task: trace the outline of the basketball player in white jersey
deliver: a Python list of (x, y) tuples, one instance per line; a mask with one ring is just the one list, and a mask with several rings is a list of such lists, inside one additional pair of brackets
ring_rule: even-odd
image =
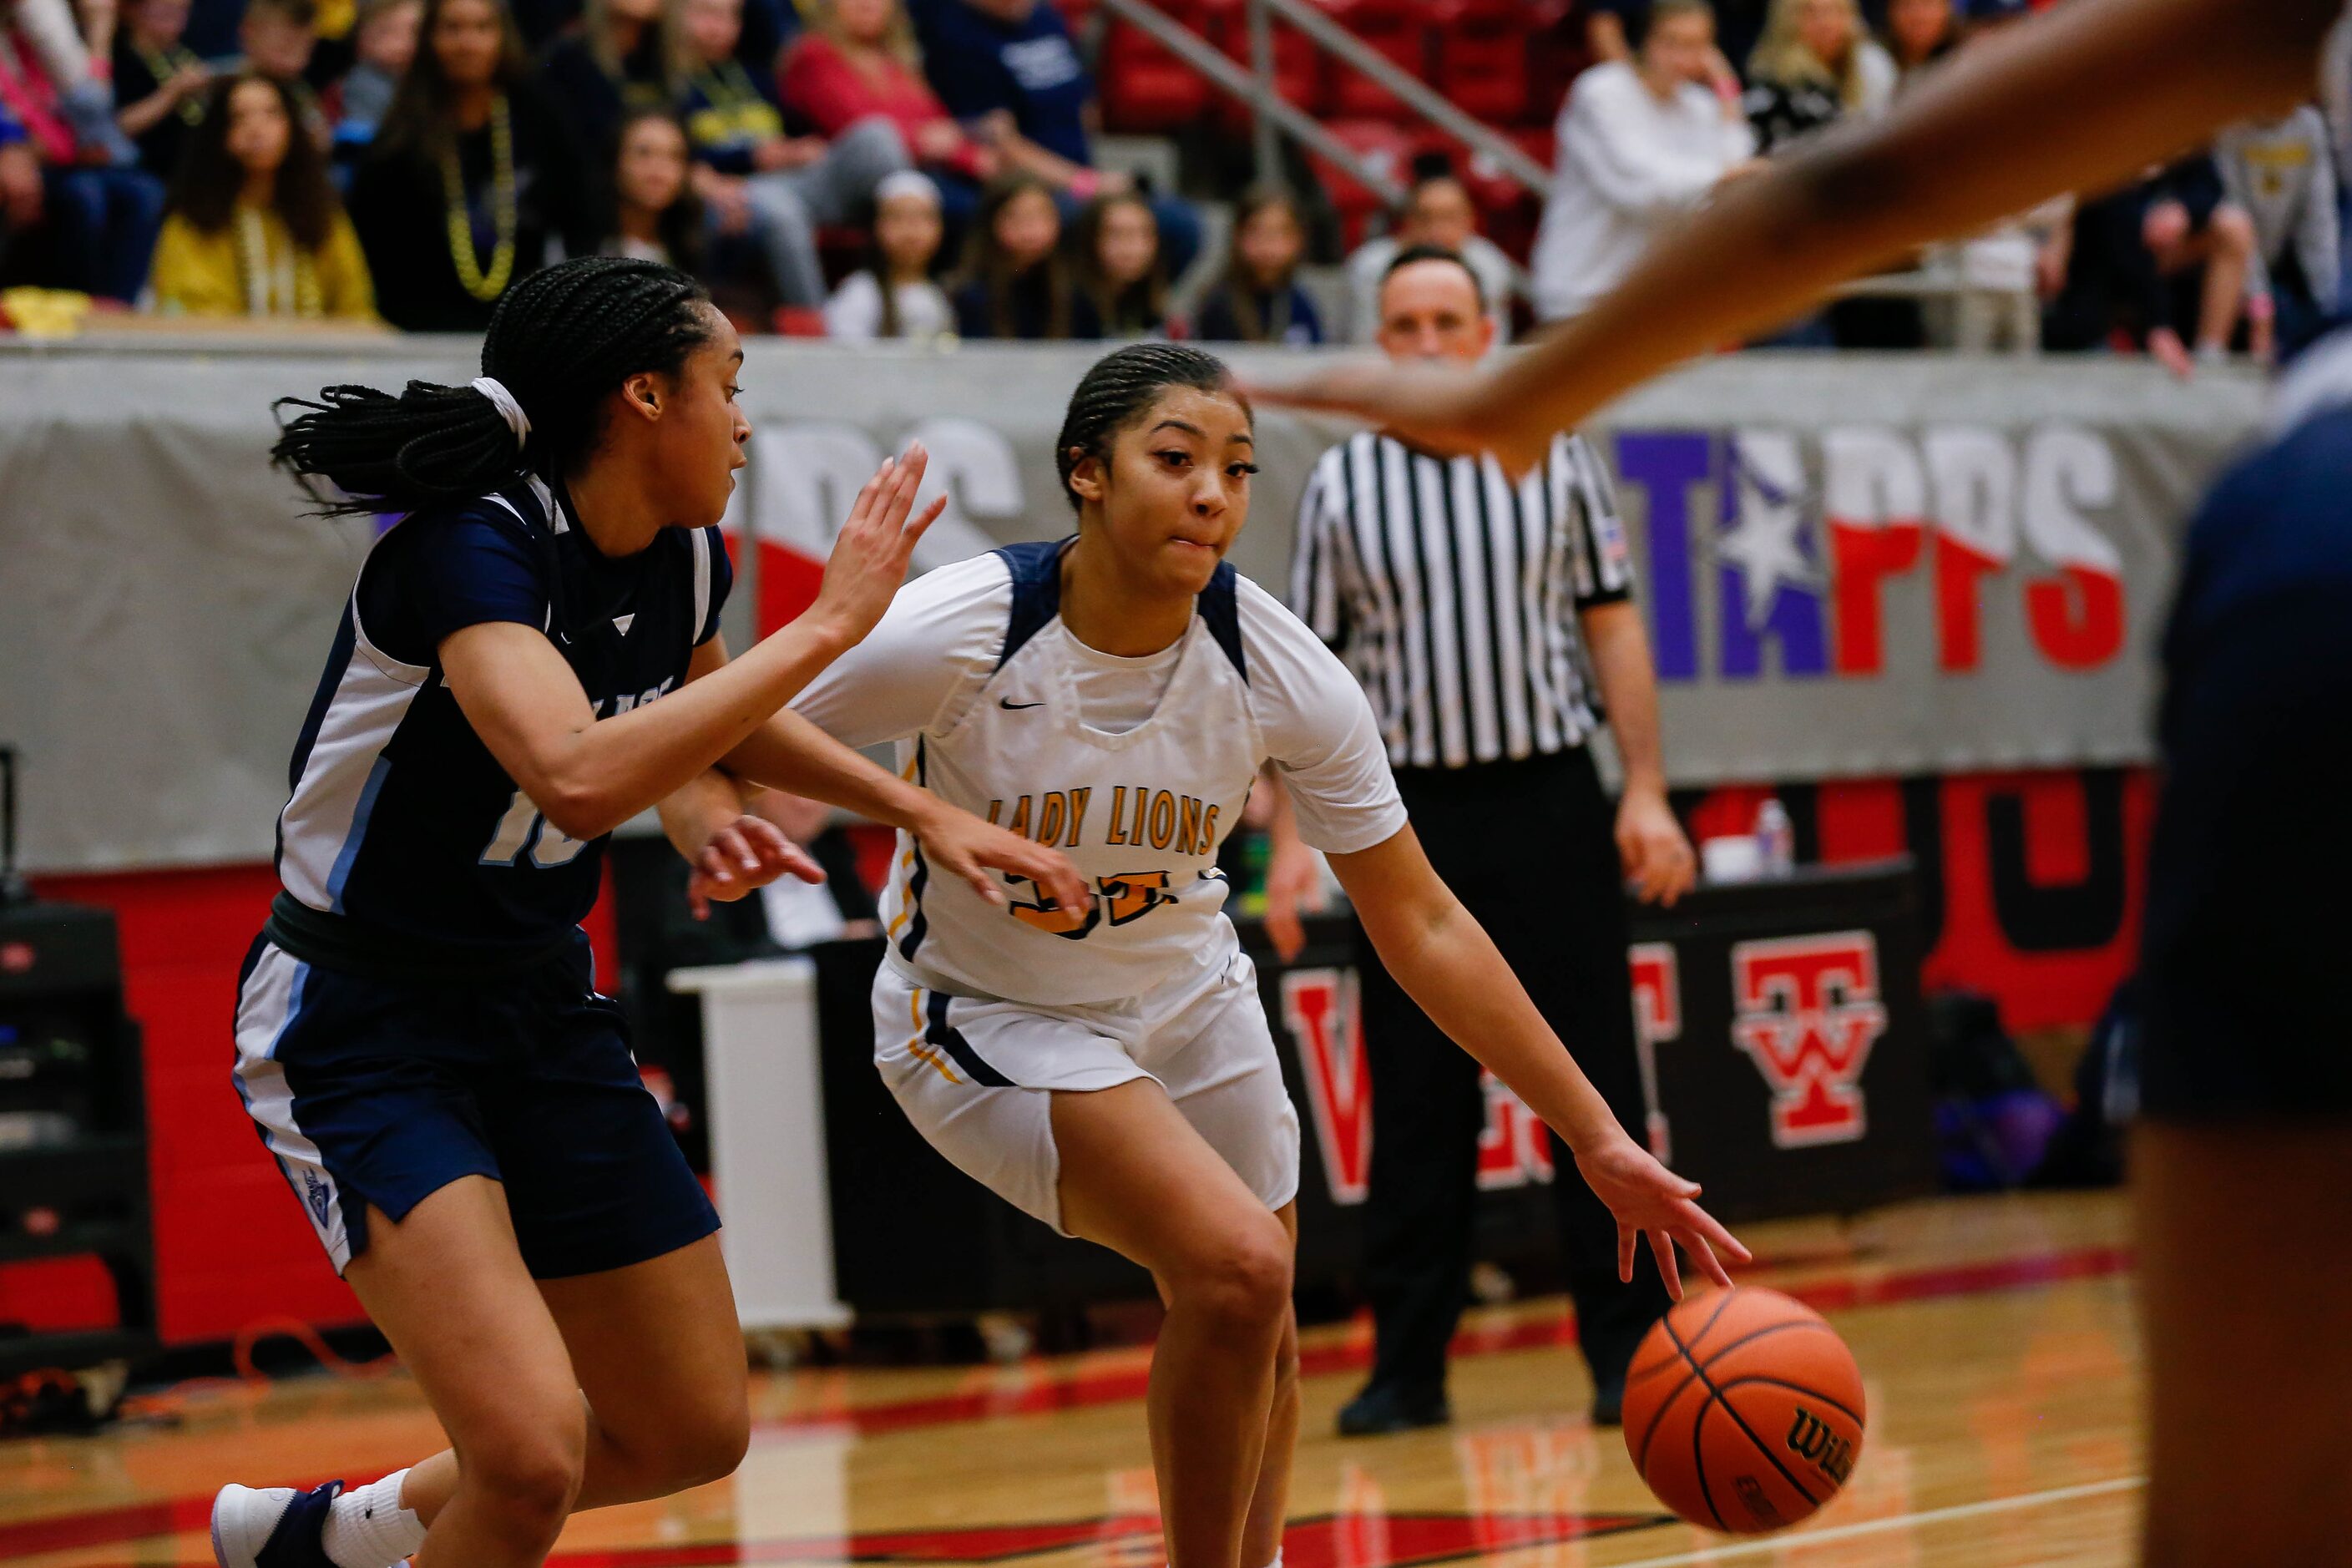
[[(2151, 1397), (2144, 1551), (2149, 1568), (2351, 1564), (2339, 1494), (2352, 1426), (2352, 1257), (2336, 1239), (2352, 1221), (2352, 1005), (2341, 977), (2352, 830), (2307, 784), (2352, 769), (2352, 330), (2307, 351), (2284, 389), (2262, 445), (2220, 482), (2190, 531), (2164, 650), (2163, 751), (2168, 776), (2148, 875), (2140, 1126), (2134, 1132), (2133, 1181)], [(1657, 244), (1614, 290), (1531, 353), (1489, 372), (1359, 366), (1318, 374), (1282, 396), (1360, 416), (1433, 450), (1492, 450), (1524, 466), (1560, 430), (1676, 360), (1786, 321), (1835, 283), (1937, 239), (1960, 237), (2062, 192), (2102, 189), (2240, 121), (2271, 119), (2319, 93), (2340, 122), (2352, 114), (2352, 9), (2342, 0), (2069, 0), (1941, 68), (1888, 114), (1843, 129), (1735, 188)], [(2269, 1276), (2289, 1258), (2291, 1289)]]
[(1252, 417), (1215, 358), (1181, 345), (1140, 342), (1098, 362), (1075, 392), (1056, 457), (1080, 523), (1075, 539), (1005, 549), (929, 574), (901, 592), (877, 630), (800, 696), (796, 710), (854, 746), (896, 742), (904, 768), (929, 792), (1066, 854), (1095, 889), (1085, 907), (1066, 907), (1024, 884), (1001, 907), (927, 868), (919, 846), (905, 839), (884, 907), (891, 943), (874, 991), (878, 1067), (912, 1122), (955, 1164), (1048, 1226), (1108, 1246), (1153, 1271), (1169, 1308), (1155, 1357), (1148, 1412), (1171, 1563), (1177, 1568), (1264, 1568), (1277, 1561), (1297, 1406), (1296, 1335), (1290, 1299), (1300, 1140), (1249, 962), (1239, 950), (1214, 859), (1263, 764), (1281, 770), (1305, 840), (1327, 852), (1388, 966), (1419, 1005), (1558, 1130), (1619, 1224), (1623, 1271), (1643, 1234), (1676, 1295), (1675, 1242), (1716, 1281), (1748, 1253), (1692, 1200), (1698, 1194), (1628, 1138), (1479, 928), (1431, 870), (1400, 803), (1372, 714), (1356, 681), (1304, 625), (1222, 560), (1248, 516)]

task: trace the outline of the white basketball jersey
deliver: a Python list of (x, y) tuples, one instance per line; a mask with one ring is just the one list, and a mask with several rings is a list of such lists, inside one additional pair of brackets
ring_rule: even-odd
[[(1215, 861), (1263, 762), (1283, 770), (1306, 842), (1334, 854), (1367, 849), (1399, 832), (1405, 819), (1374, 719), (1358, 684), (1323, 644), (1268, 594), (1221, 565), (1168, 668), (1163, 660), (1136, 660), (1134, 673), (1076, 641), (1058, 616), (1061, 542), (1017, 545), (933, 573), (902, 590), (876, 632), (824, 672), (793, 706), (852, 746), (897, 742), (901, 771), (946, 801), (1066, 854), (1093, 890), (1087, 908), (1058, 910), (1027, 881), (1007, 883), (1005, 907), (992, 906), (958, 878), (935, 876), (911, 837), (902, 834), (883, 910), (893, 961), (916, 983), (954, 994), (1056, 1006), (1133, 998), (1192, 967), (1223, 963), (1234, 939), (1222, 909), (1230, 889)], [(1086, 721), (1106, 683), (1164, 680), (1165, 691), (1118, 702), (1141, 721), (1118, 733)]]

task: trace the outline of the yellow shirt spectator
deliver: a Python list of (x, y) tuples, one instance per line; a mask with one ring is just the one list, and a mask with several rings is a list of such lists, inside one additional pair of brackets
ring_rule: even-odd
[(194, 316), (281, 316), (376, 321), (373, 288), (366, 264), (349, 217), (336, 211), (326, 243), (312, 252), (299, 246), (278, 214), (239, 203), (226, 226), (206, 232), (179, 212), (165, 217), (151, 276), (158, 311)]

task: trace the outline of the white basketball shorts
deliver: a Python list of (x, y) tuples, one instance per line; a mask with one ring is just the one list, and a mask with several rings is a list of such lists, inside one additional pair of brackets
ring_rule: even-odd
[(912, 1123), (951, 1163), (1062, 1235), (1058, 1160), (1049, 1113), (1052, 1092), (1099, 1090), (1147, 1077), (1161, 1084), (1179, 1110), (1272, 1211), (1292, 1202), (1299, 1181), (1300, 1131), (1259, 996), (1254, 963), (1235, 947), (1222, 959), (1193, 965), (1135, 1000), (1086, 1006), (1049, 1007), (950, 994), (919, 984), (886, 961), (873, 990), (877, 1068)]

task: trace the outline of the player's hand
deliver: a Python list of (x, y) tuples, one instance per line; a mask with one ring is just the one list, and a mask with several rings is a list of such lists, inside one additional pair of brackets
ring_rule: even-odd
[(1673, 1173), (1619, 1130), (1594, 1150), (1574, 1154), (1579, 1173), (1617, 1219), (1620, 1279), (1631, 1282), (1638, 1242), (1645, 1236), (1671, 1298), (1679, 1302), (1685, 1294), (1674, 1247), (1678, 1242), (1700, 1271), (1719, 1287), (1729, 1288), (1732, 1282), (1721, 1258), (1745, 1264), (1753, 1256), (1722, 1226), (1696, 1204), (1700, 1187)]
[(887, 458), (860, 493), (834, 545), (816, 601), (807, 614), (843, 637), (845, 646), (860, 641), (879, 620), (905, 579), (913, 546), (946, 505), (943, 494), (915, 516), (913, 505), (928, 463), (928, 451), (918, 442), (910, 444), (903, 458)]
[(2179, 381), (2191, 381), (2195, 373), (2194, 358), (2177, 331), (2168, 327), (2158, 327), (2147, 334), (2147, 346), (2150, 354)]
[(1625, 876), (1643, 900), (1670, 908), (1695, 885), (1696, 869), (1695, 853), (1663, 795), (1654, 789), (1628, 789), (1622, 800), (1615, 826), (1615, 837)]
[(1524, 473), (1542, 462), (1551, 432), (1530, 435), (1488, 416), (1486, 407), (1492, 384), (1491, 374), (1464, 366), (1428, 362), (1403, 363), (1365, 359), (1313, 371), (1292, 381), (1251, 384), (1244, 389), (1253, 401), (1349, 415), (1424, 450), (1445, 454), (1493, 453), (1510, 473)]
[(2269, 293), (2260, 293), (2248, 300), (2246, 314), (2248, 325), (2249, 354), (2264, 366), (2275, 363), (2277, 347), (2275, 296)]
[(1087, 883), (1065, 855), (940, 802), (914, 829), (933, 873), (960, 878), (990, 904), (1001, 906), (1007, 900), (997, 873), (1032, 881), (1062, 910), (1084, 909), (1092, 897)]
[(1314, 852), (1296, 838), (1276, 840), (1269, 861), (1265, 887), (1266, 908), (1262, 925), (1277, 955), (1286, 963), (1294, 960), (1306, 945), (1300, 910), (1321, 913), (1328, 906), (1328, 899)]
[(708, 920), (712, 902), (733, 901), (789, 874), (811, 884), (823, 883), (825, 874), (814, 859), (770, 821), (747, 814), (719, 828), (693, 859), (687, 891), (690, 915), (698, 921)]

